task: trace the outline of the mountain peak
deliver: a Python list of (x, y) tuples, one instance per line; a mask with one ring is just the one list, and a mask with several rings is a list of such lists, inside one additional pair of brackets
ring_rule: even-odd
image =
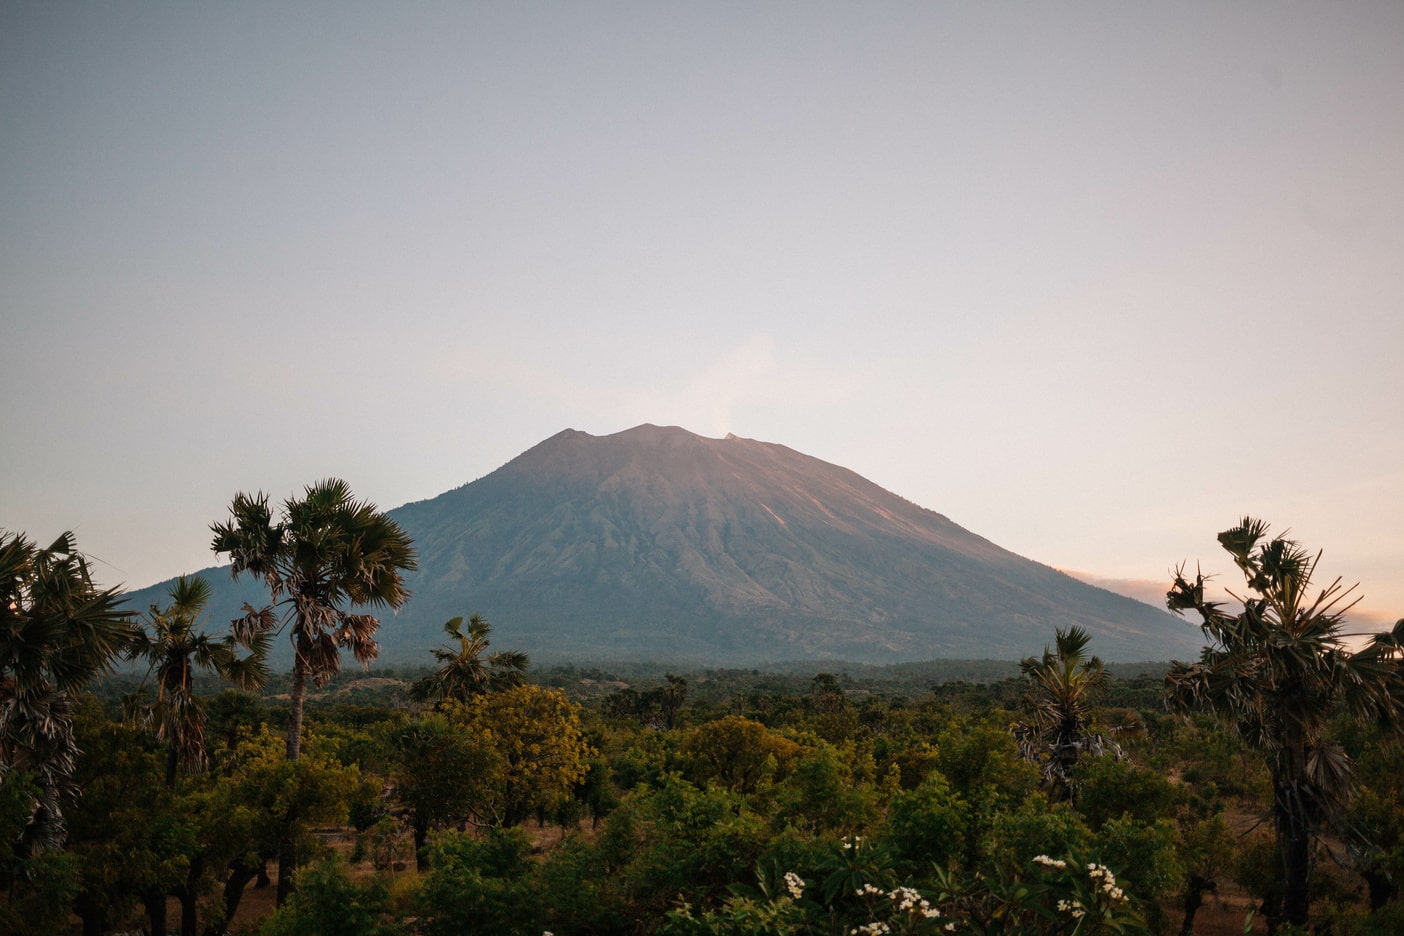
[[(477, 612), (493, 623), (495, 638), (542, 661), (648, 660), (723, 666), (810, 658), (881, 662), (946, 658), (1020, 659), (1040, 652), (1058, 627), (1082, 626), (1092, 634), (1094, 651), (1108, 661), (1197, 656), (1198, 630), (1155, 608), (1082, 582), (1001, 548), (936, 512), (919, 507), (848, 470), (775, 443), (702, 437), (676, 426), (643, 425), (602, 437), (569, 428), (543, 441), (476, 482), (388, 512), (415, 539), (420, 567), (409, 579), (412, 601), (381, 629), (382, 659), (423, 663), (440, 638), (443, 620)], [(236, 617), (242, 602), (262, 603), (255, 582), (230, 583), (227, 574), (208, 576), (216, 591), (211, 619)], [(160, 597), (155, 587), (131, 596), (134, 608)]]
[(416, 604), (442, 619), (480, 609), (510, 642), (539, 656), (688, 658), (716, 663), (825, 656), (862, 660), (1029, 656), (1048, 643), (1056, 627), (1080, 624), (1093, 633), (1099, 654), (1108, 659), (1145, 659), (1192, 647), (1165, 630), (1192, 631), (1164, 612), (1081, 583), (1011, 552), (842, 468), (774, 443), (700, 436), (682, 428), (647, 423), (604, 436), (567, 429), (512, 460), (503, 468), (447, 496), (402, 508), (399, 518), (420, 545), (421, 570), (413, 583)]

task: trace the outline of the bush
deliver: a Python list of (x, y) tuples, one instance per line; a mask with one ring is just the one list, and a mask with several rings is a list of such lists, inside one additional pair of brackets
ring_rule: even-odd
[(927, 776), (915, 790), (897, 793), (891, 800), (884, 838), (890, 845), (898, 863), (913, 871), (926, 870), (933, 863), (943, 868), (962, 854), (968, 815), (966, 803), (952, 789), (944, 775), (934, 772)]
[(874, 808), (870, 797), (858, 787), (839, 751), (830, 744), (820, 741), (816, 747), (806, 750), (799, 755), (789, 776), (773, 788), (776, 805), (776, 826), (793, 825), (812, 830), (838, 833), (855, 831), (862, 828)]
[(1078, 815), (1064, 803), (1051, 804), (1041, 795), (1028, 797), (1016, 810), (995, 813), (981, 846), (983, 857), (997, 872), (1013, 875), (1026, 864), (1029, 855), (1087, 854), (1091, 841), (1091, 833)]
[(287, 901), (259, 929), (260, 936), (392, 936), (402, 930), (391, 918), (388, 891), (383, 881), (375, 880), (360, 884), (352, 880), (345, 864), (337, 855), (306, 866), (297, 874), (297, 888)]
[(1173, 816), (1177, 803), (1176, 790), (1163, 775), (1112, 757), (1083, 758), (1076, 766), (1073, 777), (1077, 808), (1092, 831), (1099, 830), (1109, 821), (1126, 814), (1143, 823), (1151, 823), (1162, 817)]
[(486, 932), (515, 936), (535, 936), (543, 931), (545, 915), (531, 863), (526, 860), (531, 848), (522, 829), (515, 829), (493, 829), (481, 840), (459, 833), (444, 833), (433, 838), (430, 848), (429, 871), (422, 888), (420, 931), (427, 936), (449, 936), (469, 932)]

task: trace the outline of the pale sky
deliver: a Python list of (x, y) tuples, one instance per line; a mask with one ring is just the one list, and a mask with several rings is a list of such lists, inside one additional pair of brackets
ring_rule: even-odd
[(1359, 582), (1375, 620), (1404, 615), (1404, 3), (1177, 3), (81, 3), (0, 1), (0, 526), (45, 542), (71, 528), (107, 583), (138, 587), (213, 563), (209, 530), (238, 490), (265, 490), (278, 500), (332, 474), (386, 509), (475, 480), (565, 427), (606, 435), (646, 422), (773, 441), (839, 464), (1020, 554), (1097, 577), (1164, 583), (1181, 559), (1227, 573), (1214, 534), (1253, 513), (1326, 553), (1321, 571)]

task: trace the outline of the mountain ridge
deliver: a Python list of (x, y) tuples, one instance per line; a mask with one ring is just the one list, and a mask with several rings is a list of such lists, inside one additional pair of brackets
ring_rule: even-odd
[[(1081, 625), (1093, 634), (1093, 649), (1107, 659), (1134, 660), (1196, 655), (1198, 630), (1166, 613), (1020, 556), (852, 472), (782, 445), (734, 436), (707, 438), (677, 427), (645, 424), (603, 437), (568, 428), (538, 443), (485, 476), (439, 495), (387, 511), (415, 540), (421, 567), (406, 580), (414, 595), (399, 616), (382, 622), (383, 658), (425, 662), (446, 618), (480, 611), (494, 625), (494, 642), (549, 660), (655, 659), (730, 665), (780, 660), (839, 659), (879, 663), (945, 658), (1019, 658), (1040, 652), (1057, 627)], [(212, 621), (226, 617), (211, 604)]]

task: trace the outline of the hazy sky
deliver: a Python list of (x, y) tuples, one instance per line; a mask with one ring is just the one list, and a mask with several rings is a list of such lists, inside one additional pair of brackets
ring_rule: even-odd
[(605, 435), (647, 422), (777, 442), (844, 466), (1021, 554), (1060, 567), (1163, 586), (1181, 559), (1226, 572), (1214, 535), (1250, 512), (1326, 551), (1322, 572), (1361, 581), (1366, 611), (1392, 622), (1404, 609), (1404, 3), (1159, 3), (79, 3), (0, 2), (0, 525), (46, 542), (71, 527), (106, 583), (140, 586), (212, 563), (209, 528), (241, 488), (284, 497), (329, 474), (388, 509), (474, 480), (564, 427)]

